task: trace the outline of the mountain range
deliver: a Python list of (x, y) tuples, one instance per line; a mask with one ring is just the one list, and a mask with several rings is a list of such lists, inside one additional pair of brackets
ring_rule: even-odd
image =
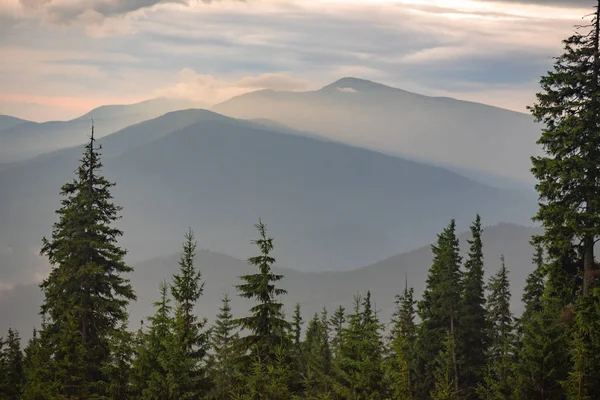
[[(185, 110), (171, 113), (127, 128), (98, 140), (104, 151), (104, 175), (118, 184), (114, 189), (115, 202), (125, 208), (119, 226), (126, 232), (121, 244), (130, 251), (132, 262), (171, 253), (177, 249), (182, 235), (190, 225), (194, 228), (203, 247), (241, 257), (250, 251), (247, 239), (259, 217), (263, 218), (279, 241), (283, 265), (306, 271), (340, 270), (366, 265), (376, 260), (426, 244), (454, 217), (463, 229), (480, 213), (489, 225), (501, 222), (527, 223), (535, 210), (535, 202), (517, 193), (481, 184), (445, 169), (335, 142), (282, 132), (258, 122), (236, 120), (204, 110)], [(55, 211), (60, 205), (59, 187), (72, 178), (84, 147), (77, 146), (30, 159), (0, 170), (0, 187), (11, 188), (0, 193), (0, 260), (5, 282), (25, 282), (44, 269), (44, 262), (37, 254), (42, 236), (50, 234)]]
[(535, 124), (532, 116), (482, 104), (441, 97), (429, 97), (357, 78), (344, 78), (315, 91), (296, 92), (265, 90), (253, 92), (238, 96), (212, 107), (213, 111), (236, 118), (248, 119), (261, 118), (269, 119), (299, 130), (317, 133), (327, 138), (444, 167), (476, 179), (482, 179), (497, 186), (514, 187), (532, 186), (530, 155), (540, 154), (536, 141), (540, 135), (540, 126)]
[(88, 130), (93, 119), (96, 124), (96, 137), (102, 137), (136, 123), (163, 115), (168, 112), (192, 107), (194, 103), (187, 101), (162, 98), (158, 98), (131, 105), (112, 105), (99, 107), (77, 118), (67, 121), (52, 121), (40, 123), (29, 121), (7, 116), (0, 116), (0, 163), (21, 161), (34, 156), (64, 148), (85, 143)]

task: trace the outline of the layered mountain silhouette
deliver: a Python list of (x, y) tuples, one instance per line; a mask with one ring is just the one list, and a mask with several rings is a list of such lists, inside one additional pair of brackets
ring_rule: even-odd
[(343, 78), (316, 91), (294, 92), (263, 90), (245, 94), (213, 106), (212, 110), (236, 118), (250, 119), (263, 118), (275, 121), (295, 129), (317, 133), (327, 138), (445, 167), (487, 183), (513, 187), (532, 184), (530, 156), (539, 152), (536, 141), (540, 134), (540, 126), (535, 124), (532, 116), (487, 105), (441, 97), (428, 97), (357, 78)]
[[(119, 225), (126, 232), (121, 244), (129, 250), (132, 262), (172, 253), (179, 248), (183, 233), (192, 225), (202, 247), (244, 258), (253, 248), (247, 239), (254, 234), (253, 223), (262, 217), (278, 241), (282, 265), (305, 271), (339, 270), (357, 267), (428, 243), (455, 217), (460, 229), (465, 229), (479, 211), (487, 223), (511, 222), (527, 224), (535, 211), (535, 202), (516, 193), (487, 186), (441, 168), (335, 142), (319, 140), (296, 134), (290, 130), (283, 133), (264, 121), (241, 121), (203, 110), (186, 110), (171, 113), (127, 128), (99, 140), (103, 148), (104, 176), (118, 184), (113, 191), (116, 203), (125, 207)], [(41, 237), (49, 234), (57, 217), (54, 212), (60, 205), (60, 186), (72, 179), (84, 147), (76, 146), (0, 168), (0, 187), (11, 188), (0, 192), (0, 261), (4, 283), (30, 282), (35, 276), (46, 272), (45, 260), (38, 256)]]
[[(301, 272), (285, 268), (276, 268), (276, 273), (283, 273), (285, 277), (280, 286), (288, 290), (288, 295), (282, 297), (287, 315), (291, 315), (294, 305), (300, 302), (305, 320), (325, 306), (332, 312), (339, 304), (351, 311), (353, 296), (359, 292), (365, 293), (370, 290), (382, 320), (386, 320), (393, 310), (395, 297), (404, 287), (406, 279), (414, 288), (418, 298), (422, 292), (428, 270), (432, 261), (431, 247), (427, 246), (410, 252), (397, 255), (372, 265), (349, 271), (333, 272)], [(521, 311), (519, 302), (526, 277), (533, 268), (531, 261), (532, 251), (529, 241), (531, 235), (539, 233), (537, 229), (510, 224), (501, 224), (485, 228), (482, 238), (484, 245), (486, 280), (500, 267), (500, 256), (504, 253), (510, 274), (513, 309), (518, 315)], [(228, 293), (232, 299), (233, 312), (237, 315), (244, 315), (253, 303), (238, 297), (234, 285), (239, 284), (239, 276), (254, 272), (254, 267), (239, 259), (219, 253), (203, 250), (197, 253), (196, 264), (206, 282), (204, 294), (197, 305), (197, 313), (214, 321), (223, 294)], [(156, 258), (136, 264), (130, 277), (139, 300), (131, 305), (130, 328), (137, 329), (140, 319), (153, 314), (152, 303), (158, 299), (158, 284), (164, 279), (169, 280), (178, 269), (179, 254)], [(17, 328), (25, 338), (31, 335), (32, 328), (39, 324), (38, 310), (43, 298), (37, 285), (31, 284), (0, 292), (0, 332), (4, 332), (10, 327)], [(469, 234), (461, 234), (460, 239), (462, 256), (467, 256)], [(275, 239), (275, 258), (285, 263), (280, 251), (279, 241)], [(250, 248), (247, 257), (256, 255), (256, 249)], [(248, 236), (248, 241), (255, 236)]]
[(96, 136), (102, 137), (136, 123), (160, 116), (168, 112), (193, 107), (192, 103), (187, 101), (162, 98), (158, 98), (130, 105), (119, 105), (101, 106), (78, 118), (68, 121), (53, 121), (41, 123), (22, 120), (6, 116), (0, 116), (0, 163), (21, 161), (28, 158), (48, 152), (84, 143), (86, 139), (86, 135), (92, 119), (97, 123)]
[(0, 115), (0, 131), (10, 129), (14, 127), (23, 123), (29, 122), (31, 122), (26, 120), (10, 116), (4, 115)]

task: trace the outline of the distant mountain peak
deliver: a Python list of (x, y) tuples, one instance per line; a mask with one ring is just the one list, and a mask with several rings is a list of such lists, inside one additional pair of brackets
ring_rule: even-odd
[(351, 93), (362, 92), (400, 91), (400, 89), (395, 88), (364, 79), (352, 77), (344, 77), (324, 87), (319, 90), (324, 92), (331, 91), (335, 91)]

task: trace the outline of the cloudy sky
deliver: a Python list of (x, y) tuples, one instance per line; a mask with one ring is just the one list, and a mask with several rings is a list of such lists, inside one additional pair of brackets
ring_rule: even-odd
[(75, 117), (101, 104), (124, 104), (159, 96), (181, 96), (212, 104), (244, 92), (264, 88), (287, 90), (305, 90), (316, 89), (344, 76), (362, 77), (423, 94), (452, 96), (522, 111), (533, 101), (540, 75), (551, 67), (551, 56), (560, 54), (562, 39), (574, 31), (572, 26), (581, 22), (581, 17), (592, 11), (594, 0), (183, 0), (0, 0), (0, 112), (39, 121)]

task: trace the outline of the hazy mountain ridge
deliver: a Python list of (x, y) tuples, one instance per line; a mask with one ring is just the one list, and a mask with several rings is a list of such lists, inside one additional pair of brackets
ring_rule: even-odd
[[(289, 316), (296, 302), (302, 305), (304, 318), (308, 319), (324, 305), (331, 311), (340, 304), (350, 310), (354, 294), (371, 290), (382, 320), (386, 320), (393, 309), (395, 295), (403, 289), (406, 275), (410, 286), (414, 286), (418, 298), (421, 294), (432, 259), (430, 245), (409, 252), (400, 254), (368, 266), (348, 271), (330, 272), (302, 272), (292, 269), (278, 267), (275, 272), (286, 275), (281, 286), (289, 291), (288, 295), (282, 297), (286, 308), (286, 312)], [(513, 308), (520, 313), (520, 298), (526, 277), (533, 268), (531, 261), (533, 251), (529, 243), (530, 237), (541, 230), (510, 224), (501, 224), (484, 228), (483, 238), (485, 259), (486, 279), (500, 267), (500, 254), (505, 254), (507, 266), (510, 272)], [(254, 267), (239, 259), (213, 251), (200, 250), (196, 258), (196, 266), (201, 270), (203, 278), (206, 282), (205, 291), (197, 306), (197, 313), (212, 320), (218, 309), (221, 296), (227, 292), (232, 298), (233, 311), (238, 315), (247, 312), (252, 303), (238, 297), (234, 285), (239, 284), (239, 276), (253, 271)], [(130, 277), (139, 300), (131, 305), (130, 328), (137, 328), (141, 319), (153, 313), (152, 302), (157, 300), (159, 282), (170, 277), (178, 268), (179, 253), (166, 256), (158, 257), (136, 264)], [(0, 331), (5, 331), (11, 326), (17, 328), (27, 337), (34, 325), (40, 322), (36, 315), (43, 297), (37, 285), (27, 285), (0, 292), (0, 315), (6, 316), (0, 323)], [(460, 235), (461, 253), (465, 258), (468, 249), (467, 239), (471, 236), (465, 232)], [(275, 238), (275, 256), (280, 265), (290, 266), (283, 257), (279, 256), (279, 240)], [(247, 257), (254, 255), (257, 251), (250, 247)], [(254, 237), (250, 235), (248, 242)]]
[(12, 128), (23, 123), (29, 122), (31, 122), (26, 120), (14, 117), (7, 115), (0, 115), (0, 131), (7, 130)]
[(530, 156), (539, 152), (536, 141), (540, 133), (540, 128), (529, 115), (482, 104), (443, 97), (431, 97), (413, 93), (358, 78), (343, 78), (319, 90), (303, 92), (292, 92), (265, 90), (244, 94), (213, 106), (212, 110), (232, 117), (248, 119), (266, 118), (299, 130), (312, 132), (347, 143), (413, 159), (468, 171), (498, 175), (508, 179), (531, 184), (530, 165)]
[[(533, 202), (512, 193), (485, 186), (443, 169), (329, 141), (322, 141), (265, 128), (254, 122), (234, 120), (203, 110), (188, 110), (169, 114), (131, 127), (99, 140), (103, 147), (105, 177), (118, 183), (114, 190), (115, 202), (124, 207), (123, 219), (119, 223), (126, 233), (122, 243), (131, 253), (133, 262), (167, 253), (178, 246), (182, 233), (190, 226), (197, 226), (198, 239), (208, 248), (241, 257), (252, 249), (246, 238), (254, 233), (252, 225), (260, 216), (269, 224), (280, 245), (280, 255), (297, 269), (314, 270), (349, 268), (368, 264), (374, 260), (427, 243), (452, 217), (456, 217), (460, 227), (465, 228), (479, 211), (490, 224), (505, 221), (527, 223), (536, 208)], [(6, 283), (25, 282), (45, 269), (45, 261), (38, 256), (41, 237), (50, 234), (60, 199), (60, 186), (72, 178), (83, 148), (79, 146), (26, 161), (0, 172), (0, 185), (12, 190), (0, 192), (0, 219), (6, 222), (0, 227), (0, 261)], [(180, 121), (179, 130), (172, 132), (172, 120)]]
[(21, 161), (42, 154), (84, 143), (90, 133), (93, 119), (95, 123), (95, 133), (96, 137), (102, 137), (129, 126), (164, 114), (171, 111), (192, 107), (192, 103), (187, 101), (158, 98), (128, 105), (101, 106), (80, 117), (67, 121), (50, 121), (41, 123), (25, 121), (0, 131), (0, 162), (4, 163)]

